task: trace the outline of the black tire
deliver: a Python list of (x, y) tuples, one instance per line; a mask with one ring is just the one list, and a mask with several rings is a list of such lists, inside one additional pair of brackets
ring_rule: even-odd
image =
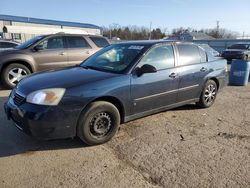
[(211, 107), (213, 105), (217, 95), (218, 87), (215, 81), (211, 80), (208, 80), (205, 85), (201, 94), (199, 102), (196, 104), (200, 107), (205, 108)]
[(120, 124), (120, 115), (118, 109), (112, 104), (108, 102), (102, 101), (98, 101), (92, 103), (86, 107), (86, 108), (82, 113), (79, 119), (77, 127), (77, 136), (84, 142), (88, 145), (96, 145), (104, 143), (108, 141), (114, 136), (118, 129)]
[[(18, 82), (23, 78), (28, 75), (32, 73), (31, 72), (28, 67), (27, 67), (24, 65), (16, 63), (13, 63), (4, 68), (1, 75), (1, 79), (4, 85), (7, 87), (11, 89), (15, 87)], [(14, 77), (11, 73), (12, 70), (12, 73), (16, 73), (18, 78), (13, 82), (11, 82)], [(18, 70), (22, 70), (23, 71), (19, 74)], [(21, 75), (24, 77), (19, 76), (17, 75)], [(13, 77), (11, 77), (12, 75)]]

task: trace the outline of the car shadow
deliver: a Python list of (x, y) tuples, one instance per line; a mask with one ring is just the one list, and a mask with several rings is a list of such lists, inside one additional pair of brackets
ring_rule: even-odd
[(172, 111), (177, 111), (192, 110), (199, 110), (202, 108), (198, 106), (195, 104), (188, 104), (186, 105), (169, 110)]
[(54, 140), (46, 141), (38, 140), (34, 138), (27, 135), (15, 127), (13, 122), (8, 120), (4, 112), (4, 104), (7, 100), (7, 96), (1, 96), (0, 99), (0, 158), (14, 155), (19, 154), (27, 154), (32, 153), (36, 151), (55, 150), (65, 149), (80, 148), (86, 147), (86, 146), (79, 138), (69, 139)]

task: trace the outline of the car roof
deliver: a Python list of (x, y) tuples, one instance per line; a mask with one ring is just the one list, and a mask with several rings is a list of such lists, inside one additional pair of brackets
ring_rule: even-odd
[(137, 40), (135, 41), (127, 41), (119, 43), (116, 44), (123, 44), (138, 45), (147, 45), (151, 46), (159, 44), (169, 43), (184, 44), (192, 44), (197, 45), (191, 42), (182, 42), (174, 40)]
[(95, 37), (99, 37), (106, 38), (100, 35), (96, 35), (86, 34), (74, 34), (66, 33), (62, 32), (62, 33), (51, 34), (45, 35), (39, 35), (42, 36), (46, 37), (51, 36), (66, 36), (64, 35), (69, 36), (82, 36)]
[(20, 44), (19, 43), (15, 41), (5, 40), (0, 40), (0, 42), (4, 42), (16, 44)]

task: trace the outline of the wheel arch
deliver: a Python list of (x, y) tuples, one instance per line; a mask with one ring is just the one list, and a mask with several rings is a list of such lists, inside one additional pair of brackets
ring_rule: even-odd
[(211, 80), (212, 80), (216, 83), (217, 87), (217, 90), (219, 90), (220, 86), (219, 80), (215, 77), (212, 77), (210, 78), (206, 81)]
[(120, 116), (121, 123), (124, 123), (125, 111), (124, 107), (122, 103), (117, 97), (109, 96), (101, 96), (103, 97), (99, 97), (91, 101), (89, 104), (93, 102), (99, 101), (103, 101), (108, 102), (112, 104), (118, 109)]
[(3, 64), (0, 71), (1, 74), (3, 70), (7, 67), (12, 64), (21, 64), (27, 67), (31, 72), (32, 74), (34, 71), (34, 67), (31, 65), (32, 64), (27, 61), (23, 60), (10, 60), (12, 61), (8, 61)]

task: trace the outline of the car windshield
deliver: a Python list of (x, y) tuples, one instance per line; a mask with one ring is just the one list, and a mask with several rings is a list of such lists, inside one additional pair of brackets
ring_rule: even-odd
[(123, 44), (114, 44), (103, 49), (83, 62), (80, 66), (87, 68), (90, 68), (102, 71), (106, 71), (110, 72), (119, 73), (123, 71), (128, 67), (129, 67), (134, 60), (142, 53), (145, 51), (146, 47), (143, 45)]
[(227, 49), (248, 49), (249, 48), (249, 44), (236, 44), (231, 46)]
[(44, 38), (46, 36), (39, 36), (35, 37), (19, 45), (14, 48), (18, 49), (25, 49), (29, 47), (40, 40)]

